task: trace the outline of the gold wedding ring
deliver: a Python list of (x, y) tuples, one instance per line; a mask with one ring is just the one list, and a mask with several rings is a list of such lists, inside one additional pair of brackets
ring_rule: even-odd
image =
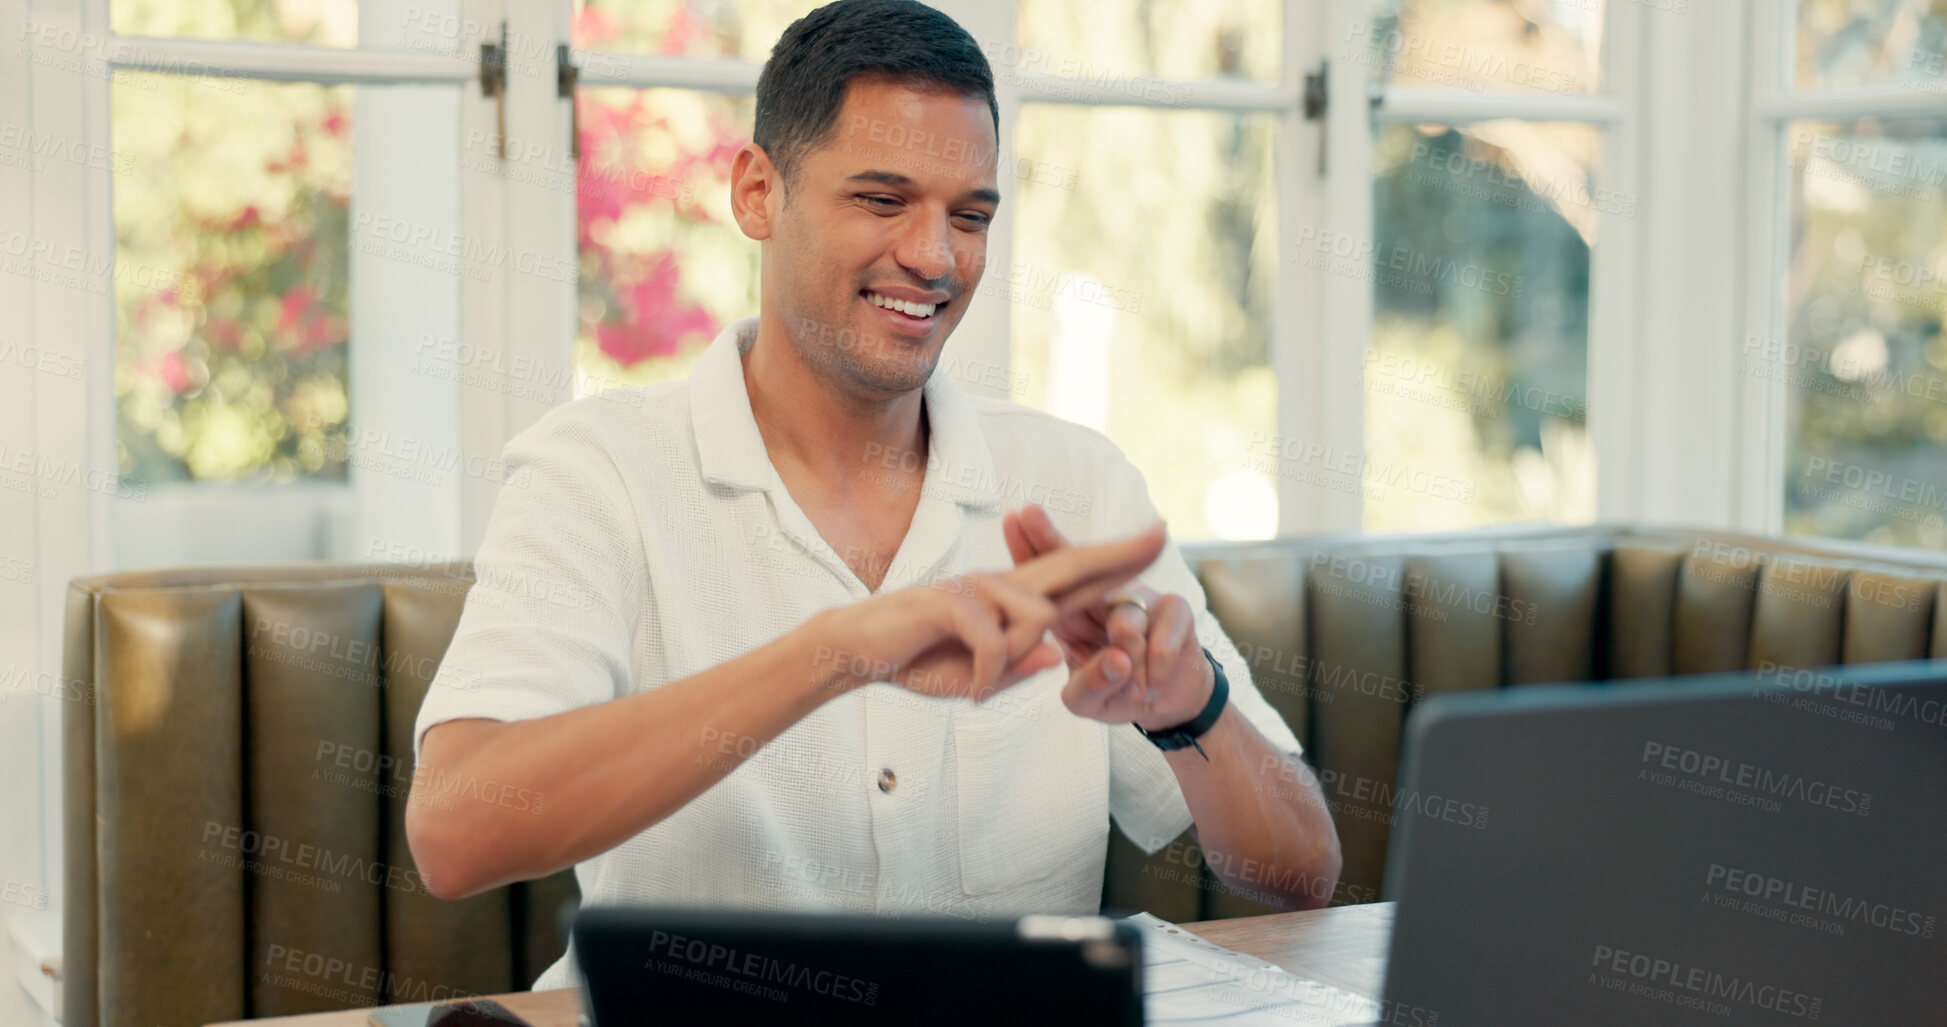
[(1135, 605), (1140, 610), (1147, 616), (1149, 612), (1148, 604), (1142, 597), (1130, 592), (1121, 592), (1108, 597), (1106, 601), (1110, 607), (1124, 603)]

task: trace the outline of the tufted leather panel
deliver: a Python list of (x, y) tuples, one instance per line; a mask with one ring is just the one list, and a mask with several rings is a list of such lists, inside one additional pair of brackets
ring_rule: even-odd
[(455, 902), (435, 901), (419, 879), (403, 839), (404, 800), (411, 780), (411, 729), (419, 704), (455, 627), (469, 582), (464, 564), (429, 571), (370, 567), (282, 567), (160, 571), (78, 580), (70, 587), (64, 674), (88, 700), (66, 703), (65, 1024), (186, 1024), (510, 990), (524, 986), (564, 949), (558, 910), (577, 898), (572, 872)]
[[(95, 854), (97, 836), (93, 797), (97, 791), (93, 708), (99, 700), (96, 685), (94, 596), (81, 588), (71, 588), (65, 597), (63, 675), (66, 682), (85, 682), (83, 694), (71, 697), (67, 707), (88, 706), (89, 716), (64, 707), (62, 724), (64, 816), (63, 823), (64, 880), (62, 953), (65, 1024), (86, 1026), (97, 1022), (99, 983), (99, 878), (96, 858), (74, 859), (76, 853)], [(77, 1001), (85, 1001), (85, 1018), (76, 1016)]]
[(1405, 706), (1386, 686), (1407, 681), (1408, 616), (1405, 611), (1403, 558), (1397, 555), (1362, 554), (1315, 564), (1307, 584), (1317, 676), (1314, 686), (1314, 732), (1310, 758), (1317, 769), (1326, 803), (1337, 821), (1348, 872), (1341, 874), (1341, 887), (1357, 895), (1380, 884), (1373, 868), (1383, 862)]
[[(316, 585), (303, 589), (243, 589), (247, 813), (235, 826), (259, 835), (262, 861), (270, 872), (246, 875), (251, 913), (250, 967), (274, 971), (248, 974), (252, 1015), (290, 1015), (317, 1008), (303, 988), (317, 984), (304, 976), (278, 972), (278, 954), (294, 949), (361, 967), (381, 967), (382, 876), (375, 882), (365, 868), (384, 864), (380, 817), (372, 814), (378, 793), (382, 686), (375, 664), (380, 648), (381, 591), (375, 583)], [(377, 976), (329, 981), (341, 1005), (375, 1005), (382, 997)], [(354, 753), (347, 766), (327, 757), (341, 752)]]
[(1682, 553), (1672, 548), (1619, 543), (1610, 554), (1612, 615), (1607, 678), (1659, 677), (1671, 673), (1674, 650), (1675, 607), (1678, 577), (1683, 565)]
[[(223, 826), (243, 822), (243, 702), (239, 595), (235, 590), (194, 589), (176, 593), (137, 592), (102, 596), (98, 609), (96, 739), (98, 836), (94, 855), (99, 874), (100, 995), (105, 1025), (198, 1022), (234, 1018), (247, 1012), (246, 880), (235, 864), (243, 846), (224, 847)], [(83, 1024), (70, 1007), (65, 1023)]]
[(1845, 592), (1850, 570), (1838, 563), (1786, 557), (1764, 563), (1758, 570), (1748, 665), (1753, 669), (1775, 664), (1799, 667), (1829, 666), (1840, 662)]
[[(385, 937), (394, 978), (388, 982), (387, 1002), (415, 1002), (416, 982), (441, 981), (464, 993), (492, 993), (507, 978), (512, 959), (514, 905), (505, 897), (493, 891), (448, 903), (413, 887), (393, 892), (386, 906)], [(451, 638), (463, 604), (463, 594), (454, 589), (420, 588), (394, 584), (385, 586), (386, 752), (406, 757), (386, 777), (388, 862), (400, 866), (413, 865), (404, 832), (406, 801), (412, 778), (413, 729), (417, 712)], [(512, 975), (516, 984), (531, 981), (535, 975)]]
[(1757, 568), (1755, 562), (1715, 556), (1687, 559), (1677, 577), (1671, 670), (1675, 674), (1699, 674), (1744, 669), (1750, 648)]
[(1501, 595), (1500, 564), (1497, 554), (1487, 549), (1479, 551), (1412, 555), (1406, 559), (1408, 591), (1416, 597), (1408, 625), (1408, 664), (1415, 697), (1483, 688), (1503, 680), (1503, 645), (1491, 608), (1483, 610), (1474, 604), (1452, 602), (1456, 595)]
[(1902, 661), (1927, 658), (1928, 640), (1936, 588), (1933, 582), (1906, 575), (1863, 569), (1851, 574), (1846, 595), (1842, 663)]
[(1506, 682), (1512, 685), (1585, 681), (1595, 677), (1597, 646), (1596, 606), (1601, 580), (1601, 553), (1586, 547), (1549, 548), (1510, 548), (1501, 555), (1507, 602), (1498, 604), (1497, 618), (1504, 627), (1508, 654)]
[(1936, 659), (1947, 659), (1947, 581), (1937, 586), (1934, 604), (1934, 621), (1932, 629), (1931, 658)]
[(1302, 743), (1307, 739), (1310, 721), (1305, 571), (1302, 555), (1285, 549), (1242, 559), (1212, 559), (1202, 566), (1202, 580), (1209, 609), (1234, 642), (1264, 697), (1282, 716)]

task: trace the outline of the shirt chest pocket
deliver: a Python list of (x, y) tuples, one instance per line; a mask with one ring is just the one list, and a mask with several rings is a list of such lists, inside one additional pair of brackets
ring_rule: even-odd
[[(1039, 881), (1060, 870), (1103, 863), (1109, 826), (1109, 760), (1107, 740), (1097, 724), (1074, 716), (1059, 702), (1059, 683), (1017, 696), (1004, 694), (984, 705), (957, 710), (954, 728), (957, 818), (962, 886), (967, 895), (992, 895)], [(1016, 689), (1033, 688), (1042, 682), (1027, 682)]]

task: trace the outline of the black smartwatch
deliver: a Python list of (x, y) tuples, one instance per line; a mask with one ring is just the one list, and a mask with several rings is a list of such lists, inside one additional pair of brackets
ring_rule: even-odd
[(1227, 678), (1220, 664), (1206, 648), (1201, 651), (1212, 666), (1214, 678), (1213, 690), (1203, 710), (1192, 720), (1152, 733), (1132, 723), (1142, 734), (1163, 751), (1173, 751), (1192, 746), (1208, 761), (1208, 755), (1196, 741), (1217, 722), (1227, 702), (1228, 692)]

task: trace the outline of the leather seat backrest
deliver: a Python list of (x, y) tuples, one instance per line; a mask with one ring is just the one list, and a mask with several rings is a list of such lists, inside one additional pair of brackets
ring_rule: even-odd
[[(1550, 683), (1947, 657), (1947, 560), (1924, 553), (1716, 534), (1596, 527), (1532, 529), (1385, 538), (1356, 536), (1184, 547), (1215, 615), (1243, 654), (1259, 687), (1305, 745), (1340, 834), (1345, 863), (1334, 901), (1357, 902), (1380, 898), (1405, 717), (1426, 695)], [(1151, 857), (1113, 838), (1104, 905), (1151, 909), (1181, 921), (1268, 911), (1245, 890), (1222, 884), (1187, 833)]]
[(187, 1024), (522, 989), (564, 949), (558, 910), (577, 896), (572, 872), (448, 903), (431, 897), (414, 866), (401, 827), (413, 774), (412, 729), (420, 703), (457, 624), (471, 576), (463, 563), (427, 570), (369, 567), (241, 568), (117, 575), (74, 582), (68, 595), (66, 676), (77, 698), (65, 708), (66, 807), (65, 1024)]

